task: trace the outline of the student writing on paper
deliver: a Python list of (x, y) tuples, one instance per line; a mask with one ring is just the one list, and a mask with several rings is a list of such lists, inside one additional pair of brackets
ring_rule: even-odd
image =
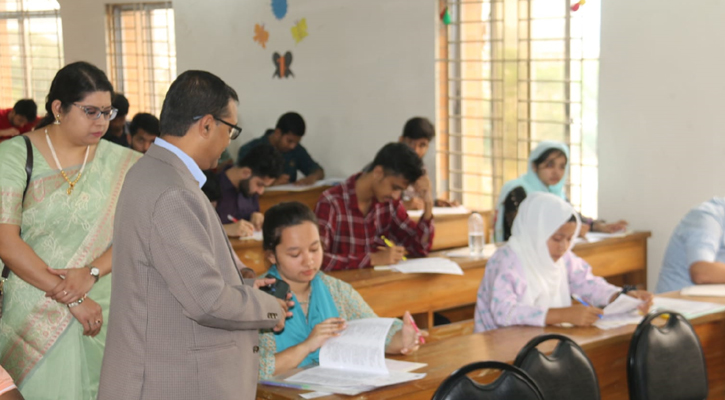
[[(322, 270), (326, 271), (364, 268), (380, 265), (391, 265), (403, 260), (405, 250), (413, 256), (424, 256), (428, 254), (432, 245), (434, 230), (432, 211), (433, 201), (430, 187), (419, 187), (425, 194), (424, 212), (417, 223), (410, 219), (400, 200), (402, 191), (412, 182), (416, 182), (423, 174), (422, 162), (413, 150), (401, 143), (391, 143), (384, 146), (377, 154), (373, 162), (364, 172), (353, 175), (341, 184), (323, 192), (316, 206), (316, 212), (320, 228), (320, 235), (325, 250)], [(384, 236), (397, 245), (388, 247), (380, 236)]]
[(674, 230), (666, 250), (662, 268), (656, 289), (657, 293), (679, 290), (687, 286), (698, 284), (708, 284), (725, 283), (725, 198), (716, 197), (699, 205), (688, 212)]
[[(495, 240), (499, 242), (508, 240), (511, 230), (511, 226), (519, 204), (527, 194), (538, 192), (550, 193), (566, 200), (565, 187), (569, 166), (569, 149), (564, 143), (551, 141), (543, 141), (530, 153), (528, 171), (523, 176), (505, 183), (501, 191), (497, 204), (495, 223)], [(627, 229), (627, 222), (621, 220), (612, 224), (608, 224), (603, 221), (597, 221), (587, 218), (582, 218), (585, 222), (580, 233), (582, 237), (589, 231), (612, 233)]]
[[(603, 279), (592, 275), (591, 268), (586, 262), (572, 253), (573, 239), (577, 235), (581, 225), (579, 218), (572, 206), (563, 199), (553, 194), (536, 192), (528, 195), (521, 204), (513, 226), (512, 235), (506, 245), (498, 249), (487, 262), (485, 275), (479, 288), (475, 312), (475, 331), (479, 332), (514, 325), (527, 325), (540, 326), (567, 323), (587, 327), (597, 321), (603, 307), (613, 301), (622, 293), (622, 289), (608, 283)], [(645, 291), (628, 291), (627, 295), (644, 300), (642, 308), (645, 312), (651, 304), (652, 295)], [(579, 304), (572, 304), (571, 295), (576, 295), (596, 307)]]
[[(427, 118), (419, 117), (415, 117), (408, 120), (405, 125), (402, 134), (399, 138), (399, 142), (403, 143), (409, 146), (422, 160), (428, 151), (430, 143), (433, 139), (435, 135), (435, 129), (433, 125)], [(425, 197), (418, 188), (419, 186), (418, 181), (424, 188), (430, 186), (430, 180), (426, 171), (424, 168), (424, 175), (417, 181), (407, 187), (402, 196), (403, 203), (407, 210), (423, 210), (425, 203)], [(438, 199), (434, 201), (436, 207), (453, 207), (461, 205), (456, 201), (450, 201), (442, 199)]]
[(221, 192), (221, 198), (217, 201), (216, 210), (228, 235), (232, 237), (244, 237), (252, 235), (255, 230), (261, 230), (264, 217), (260, 212), (259, 197), (264, 193), (264, 189), (272, 184), (282, 173), (283, 163), (282, 155), (270, 145), (262, 144), (237, 161), (236, 165), (226, 169), (217, 175)]
[[(310, 185), (325, 177), (324, 171), (320, 165), (314, 161), (307, 151), (300, 143), (306, 131), (306, 124), (301, 115), (295, 112), (288, 112), (280, 117), (274, 130), (270, 129), (261, 137), (244, 144), (239, 150), (237, 159), (241, 159), (255, 147), (261, 144), (269, 144), (276, 148), (284, 156), (284, 169), (282, 175), (274, 181), (275, 185), (294, 183), (301, 185)], [(305, 174), (305, 178), (297, 180), (297, 170)]]
[[(323, 252), (316, 219), (311, 210), (298, 201), (279, 204), (269, 209), (265, 214), (263, 247), (267, 258), (272, 264), (267, 276), (283, 280), (289, 284), (295, 305), (292, 309), (293, 316), (287, 320), (284, 331), (278, 332), (265, 332), (260, 334), (260, 378), (264, 379), (298, 367), (303, 367), (319, 361), (319, 350), (326, 340), (336, 335), (346, 327), (346, 321), (365, 318), (377, 318), (375, 314), (358, 293), (349, 284), (326, 275), (320, 271), (323, 258)], [(413, 326), (410, 314), (406, 312), (403, 322), (396, 320), (387, 337), (386, 352), (392, 354), (410, 354), (418, 349), (421, 335)]]

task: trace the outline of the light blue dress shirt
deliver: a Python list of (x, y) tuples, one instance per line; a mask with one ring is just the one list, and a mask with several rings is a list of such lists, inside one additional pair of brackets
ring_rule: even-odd
[(176, 155), (185, 165), (198, 183), (200, 188), (204, 185), (207, 179), (203, 172), (192, 158), (185, 153), (180, 149), (174, 145), (166, 141), (159, 137), (154, 140), (154, 144), (155, 144), (170, 151)]
[(656, 290), (657, 293), (679, 290), (685, 287), (694, 285), (690, 276), (689, 267), (694, 263), (700, 261), (725, 263), (725, 198), (714, 198), (701, 204), (688, 212), (678, 225), (671, 237), (665, 255)]

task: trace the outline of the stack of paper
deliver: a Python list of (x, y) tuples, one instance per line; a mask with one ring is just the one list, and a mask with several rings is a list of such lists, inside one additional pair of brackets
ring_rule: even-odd
[(681, 290), (680, 294), (684, 296), (725, 297), (725, 285), (721, 284), (709, 284), (707, 285), (699, 285), (687, 287)]
[(593, 232), (588, 232), (585, 237), (586, 241), (591, 243), (600, 241), (611, 238), (625, 237), (632, 232), (622, 231), (620, 232), (611, 233)]
[(637, 324), (642, 321), (643, 316), (639, 312), (637, 308), (642, 302), (641, 300), (625, 295), (620, 295), (611, 303), (604, 308), (604, 313), (598, 321), (594, 323), (594, 326), (606, 330), (615, 328), (630, 324)]
[(391, 270), (403, 273), (435, 273), (442, 274), (463, 275), (463, 271), (457, 263), (445, 258), (433, 257), (425, 258), (410, 259), (391, 266), (377, 266), (373, 268), (376, 270)]
[(426, 364), (408, 363), (385, 359), (385, 340), (388, 332), (393, 322), (392, 318), (374, 318), (349, 321), (346, 328), (340, 336), (329, 339), (322, 347), (320, 351), (320, 366), (306, 369), (284, 380), (286, 383), (305, 385), (305, 388), (313, 388), (321, 392), (347, 394), (355, 392), (360, 393), (380, 387), (407, 382), (423, 378), (426, 374), (420, 374), (404, 372)]
[(721, 304), (686, 300), (661, 297), (655, 297), (654, 304), (658, 311), (673, 311), (681, 314), (688, 319), (693, 319), (702, 316), (714, 313), (725, 311), (725, 305)]

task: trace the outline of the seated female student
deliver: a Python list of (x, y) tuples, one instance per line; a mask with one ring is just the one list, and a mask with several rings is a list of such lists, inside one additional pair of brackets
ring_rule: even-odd
[[(569, 149), (564, 143), (551, 141), (542, 141), (530, 154), (527, 174), (505, 183), (500, 194), (497, 204), (494, 236), (497, 242), (507, 241), (510, 235), (512, 221), (515, 216), (518, 205), (527, 195), (536, 192), (551, 193), (566, 200), (565, 187), (568, 171)], [(627, 222), (622, 220), (609, 224), (602, 221), (596, 221), (589, 218), (582, 218), (585, 223), (582, 227), (580, 234), (582, 238), (588, 231), (611, 233), (627, 229)]]
[[(479, 332), (514, 325), (527, 325), (540, 326), (568, 323), (578, 326), (592, 325), (603, 312), (601, 308), (614, 300), (625, 291), (592, 274), (591, 267), (583, 260), (571, 252), (573, 241), (580, 228), (579, 218), (571, 205), (556, 195), (537, 192), (528, 195), (521, 204), (513, 225), (513, 232), (507, 244), (497, 250), (487, 263), (485, 275), (479, 288), (475, 312), (475, 331)], [(645, 301), (639, 308), (646, 312), (652, 303), (652, 294), (646, 291), (632, 290), (625, 294)], [(593, 306), (586, 306), (570, 299), (573, 294)]]
[[(295, 304), (292, 308), (293, 316), (287, 319), (283, 332), (260, 332), (260, 380), (283, 373), (289, 370), (319, 362), (319, 350), (326, 340), (337, 335), (346, 328), (346, 321), (377, 317), (373, 311), (349, 284), (328, 276), (320, 271), (323, 255), (316, 217), (308, 207), (297, 201), (277, 204), (266, 212), (263, 227), (263, 245), (268, 260), (273, 264), (267, 275), (288, 282), (293, 295), (292, 299)], [(386, 352), (390, 354), (410, 354), (418, 349), (421, 335), (428, 336), (425, 332), (418, 334), (407, 311), (402, 321), (396, 320), (388, 335)]]

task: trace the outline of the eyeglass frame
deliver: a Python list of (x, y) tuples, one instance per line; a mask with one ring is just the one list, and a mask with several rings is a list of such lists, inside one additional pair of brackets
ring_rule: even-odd
[[(234, 140), (240, 136), (243, 128), (223, 120), (222, 119), (212, 115), (215, 121), (220, 122), (226, 125), (231, 128), (232, 128), (229, 134), (230, 140)], [(201, 115), (192, 118), (193, 121), (197, 121), (204, 117)]]
[[(89, 106), (81, 105), (76, 103), (72, 103), (72, 105), (77, 107), (81, 109), (89, 120), (98, 120), (103, 114), (105, 121), (110, 121), (116, 118), (118, 111), (119, 110), (113, 107), (106, 111), (98, 107), (94, 106)], [(89, 114), (89, 109), (96, 109), (97, 111), (95, 117), (92, 116), (92, 114)]]

